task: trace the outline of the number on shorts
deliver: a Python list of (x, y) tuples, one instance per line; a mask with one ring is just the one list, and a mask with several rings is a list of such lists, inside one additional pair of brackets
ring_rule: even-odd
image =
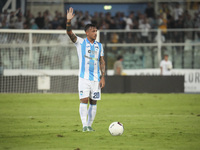
[(95, 99), (100, 97), (99, 92), (95, 92), (93, 98)]

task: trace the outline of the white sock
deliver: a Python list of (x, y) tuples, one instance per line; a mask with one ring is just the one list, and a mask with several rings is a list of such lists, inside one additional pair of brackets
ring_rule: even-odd
[(86, 126), (87, 126), (87, 112), (88, 114), (87, 109), (87, 104), (85, 103), (80, 103), (79, 111), (81, 120), (82, 122), (83, 127)]
[(97, 109), (97, 105), (91, 105), (90, 103), (88, 111), (88, 121), (87, 125), (90, 126), (92, 126), (92, 124), (94, 120), (96, 113)]

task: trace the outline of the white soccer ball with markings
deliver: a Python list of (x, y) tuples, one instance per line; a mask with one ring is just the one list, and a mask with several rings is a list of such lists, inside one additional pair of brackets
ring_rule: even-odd
[(110, 124), (109, 129), (110, 134), (114, 136), (118, 136), (123, 134), (124, 130), (123, 124), (119, 122), (114, 122)]

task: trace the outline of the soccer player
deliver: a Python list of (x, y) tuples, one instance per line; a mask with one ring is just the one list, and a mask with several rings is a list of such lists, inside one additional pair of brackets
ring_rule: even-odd
[[(105, 69), (104, 52), (102, 44), (96, 41), (97, 31), (97, 30), (96, 26), (92, 24), (88, 24), (85, 26), (86, 38), (84, 39), (77, 36), (72, 32), (71, 25), (71, 21), (75, 15), (74, 13), (73, 15), (73, 9), (71, 6), (67, 12), (67, 20), (66, 27), (67, 33), (70, 38), (75, 45), (76, 46), (79, 60), (79, 95), (80, 101), (79, 112), (83, 127), (82, 131), (84, 132), (89, 131), (94, 131), (91, 127), (95, 117), (97, 109), (97, 100), (101, 100), (101, 90), (105, 85), (105, 81), (104, 77), (105, 73)], [(88, 101), (90, 102), (88, 110), (87, 109)], [(100, 69), (101, 71), (101, 78), (100, 75)]]
[(160, 74), (164, 76), (167, 75), (165, 76), (170, 75), (171, 75), (172, 64), (170, 60), (168, 60), (168, 54), (165, 54), (164, 56), (164, 60), (161, 61), (160, 66), (160, 72), (161, 70)]

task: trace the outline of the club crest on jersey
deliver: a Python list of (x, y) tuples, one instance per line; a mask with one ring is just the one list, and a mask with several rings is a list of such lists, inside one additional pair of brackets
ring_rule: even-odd
[(83, 91), (80, 91), (80, 95), (82, 96), (83, 95)]
[(95, 51), (98, 51), (99, 49), (99, 47), (97, 46), (95, 46)]

